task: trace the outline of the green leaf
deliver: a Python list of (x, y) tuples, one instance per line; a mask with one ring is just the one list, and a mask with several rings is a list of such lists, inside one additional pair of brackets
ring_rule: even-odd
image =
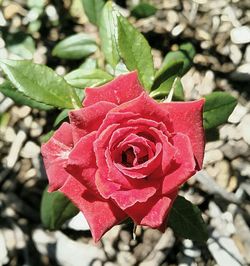
[(175, 84), (173, 99), (173, 100), (178, 101), (183, 101), (185, 100), (185, 96), (183, 87), (181, 81), (181, 80), (178, 76)]
[(137, 5), (131, 10), (131, 13), (134, 17), (139, 18), (145, 18), (151, 16), (155, 14), (157, 10), (157, 8), (150, 4), (146, 3), (141, 3)]
[(63, 78), (58, 75), (51, 69), (43, 65), (35, 64), (30, 61), (22, 60), (17, 61), (4, 59), (0, 59), (0, 66), (9, 79), (19, 92), (23, 93), (28, 97), (36, 101), (61, 108), (66, 108), (70, 109), (74, 108), (81, 107), (81, 103), (78, 97), (75, 92), (75, 89), (70, 86)]
[(40, 136), (39, 139), (40, 143), (46, 143), (53, 135), (55, 131), (54, 130), (50, 130), (50, 131)]
[(183, 76), (191, 67), (193, 62), (193, 58), (194, 58), (196, 52), (194, 46), (190, 43), (187, 43), (180, 45), (180, 49), (177, 51), (172, 51), (167, 54), (164, 59), (162, 64), (161, 69), (163, 68), (166, 69), (171, 66), (172, 66), (174, 62), (183, 62), (182, 70), (180, 71), (180, 75)]
[(204, 97), (206, 100), (204, 108), (203, 117), (204, 125), (205, 129), (210, 129), (218, 126), (226, 122), (228, 118), (233, 111), (236, 105), (237, 105), (237, 101), (234, 97), (229, 94), (225, 92), (214, 92)]
[(155, 79), (153, 84), (152, 89), (153, 90), (157, 89), (162, 83), (170, 79), (170, 78), (174, 78), (178, 76), (181, 72), (183, 66), (183, 62), (181, 61), (173, 61), (172, 63), (167, 66), (162, 67), (161, 69), (156, 72), (156, 74)]
[(59, 42), (54, 48), (52, 52), (52, 55), (61, 58), (66, 59), (70, 59), (74, 60), (77, 59), (81, 59), (95, 52), (97, 48), (96, 42), (95, 42), (94, 38), (84, 33), (80, 33), (68, 37), (65, 39)]
[(75, 87), (80, 89), (84, 89), (86, 87), (95, 87), (103, 84), (113, 79), (113, 77), (109, 74), (100, 69), (96, 69), (88, 72), (82, 69), (78, 69), (69, 73), (64, 77), (67, 82), (71, 85)]
[(161, 99), (159, 100), (166, 98), (170, 92), (173, 86), (174, 90), (173, 95), (173, 100), (176, 101), (184, 101), (184, 91), (180, 78), (176, 76), (172, 76), (174, 77), (171, 77), (167, 80), (161, 84), (159, 88), (151, 92), (150, 95), (152, 97), (155, 99)]
[(102, 9), (105, 3), (103, 0), (81, 0), (84, 8), (84, 10), (90, 22), (96, 25), (99, 25), (99, 22)]
[(38, 32), (41, 27), (42, 23), (41, 20), (34, 20), (36, 21), (32, 21), (29, 23), (27, 31), (32, 34), (36, 32)]
[(141, 33), (136, 29), (123, 17), (119, 15), (118, 20), (118, 42), (120, 54), (126, 65), (129, 70), (137, 70), (139, 75), (140, 80), (146, 89), (149, 91), (152, 85), (154, 78), (154, 72), (153, 61), (150, 47), (147, 41)]
[(49, 110), (53, 109), (53, 107), (36, 101), (29, 98), (19, 91), (13, 86), (11, 82), (7, 81), (4, 82), (4, 83), (0, 85), (0, 92), (1, 92), (6, 96), (12, 99), (16, 104), (21, 105), (26, 105), (32, 108), (36, 108), (42, 110)]
[(5, 128), (7, 127), (11, 118), (11, 117), (10, 113), (6, 112), (2, 113), (0, 113), (0, 129)]
[(156, 99), (161, 99), (166, 97), (169, 93), (172, 87), (174, 86), (174, 89), (173, 100), (184, 100), (184, 93), (180, 78), (178, 76), (182, 70), (183, 62), (179, 61), (173, 61), (171, 65), (166, 66), (168, 67), (164, 67), (157, 71), (156, 76), (152, 89), (153, 90), (150, 94), (150, 96)]
[(71, 201), (60, 192), (55, 192), (51, 193), (47, 192), (47, 187), (43, 193), (41, 204), (41, 220), (44, 226), (49, 229), (52, 230), (60, 229), (61, 226), (69, 219), (75, 216), (79, 211), (71, 202)]
[(92, 58), (88, 58), (78, 67), (81, 69), (86, 70), (84, 71), (89, 71), (93, 70), (97, 68), (97, 60)]
[(117, 20), (120, 15), (116, 9), (114, 4), (111, 2), (107, 2), (104, 7), (102, 13), (100, 23), (100, 34), (101, 44), (102, 50), (108, 63), (114, 68), (118, 63), (120, 59), (118, 48), (118, 22)]
[[(85, 96), (84, 89), (80, 89), (76, 88), (76, 93), (78, 97), (78, 99), (79, 97), (81, 104)], [(82, 106), (81, 107), (82, 109)]]
[(114, 70), (114, 75), (117, 76), (124, 74), (129, 72), (129, 71), (124, 63), (120, 62), (116, 65), (116, 66)]
[(23, 59), (31, 59), (33, 58), (33, 54), (35, 51), (35, 43), (31, 36), (29, 36), (25, 34), (22, 32), (17, 32), (19, 33), (10, 34), (7, 36), (6, 41), (6, 45), (8, 50), (12, 53), (18, 56)]
[(57, 127), (58, 126), (65, 120), (66, 120), (67, 117), (68, 119), (68, 114), (69, 110), (67, 109), (63, 109), (65, 110), (62, 110), (56, 118), (54, 122), (53, 127)]
[(201, 213), (198, 207), (194, 205), (183, 197), (179, 195), (175, 200), (169, 215), (168, 222), (169, 226), (173, 229), (176, 234), (181, 237), (202, 242), (206, 242), (208, 238), (208, 234), (206, 226), (201, 215)]

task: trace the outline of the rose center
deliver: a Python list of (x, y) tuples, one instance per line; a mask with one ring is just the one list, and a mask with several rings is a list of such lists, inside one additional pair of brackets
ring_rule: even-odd
[(133, 166), (141, 164), (145, 162), (149, 159), (148, 156), (148, 154), (141, 154), (141, 156), (137, 154), (135, 154), (134, 149), (131, 147), (128, 148), (128, 149), (122, 152), (122, 164), (127, 167), (133, 167)]

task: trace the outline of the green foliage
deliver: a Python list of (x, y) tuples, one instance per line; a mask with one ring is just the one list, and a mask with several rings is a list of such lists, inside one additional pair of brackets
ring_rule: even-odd
[(155, 90), (150, 93), (150, 96), (154, 98), (155, 99), (162, 99), (166, 98), (169, 94), (172, 88), (174, 89), (173, 94), (173, 100), (176, 101), (184, 101), (184, 91), (180, 78), (176, 75), (170, 77), (159, 86), (158, 89)]
[(88, 58), (78, 67), (81, 69), (86, 70), (84, 71), (89, 71), (93, 70), (97, 68), (97, 60), (92, 58)]
[(223, 92), (214, 92), (204, 97), (206, 100), (204, 108), (203, 117), (204, 125), (205, 129), (210, 129), (218, 126), (226, 122), (228, 118), (233, 111), (236, 105), (237, 105), (237, 101), (234, 97), (227, 93)]
[(198, 241), (203, 242), (207, 241), (208, 237), (208, 233), (204, 222), (202, 218), (201, 213), (198, 207), (194, 205), (183, 197), (182, 196), (178, 196), (174, 203), (169, 215), (168, 222), (169, 225), (174, 231), (178, 236)]
[[(29, 19), (28, 29), (26, 30), (30, 33), (33, 33), (38, 32), (40, 28), (42, 25), (42, 16), (45, 10), (46, 0), (27, 0), (27, 6), (29, 9), (29, 14), (32, 14), (32, 18)], [(22, 32), (21, 33), (22, 35)]]
[(193, 45), (189, 43), (187, 43), (180, 46), (180, 50), (175, 52), (169, 52), (166, 56), (160, 69), (156, 73), (154, 82), (152, 87), (152, 91), (149, 95), (157, 99), (161, 99), (167, 96), (174, 85), (174, 91), (173, 100), (184, 100), (184, 91), (181, 82), (180, 77), (184, 74), (190, 69), (195, 52)]
[(19, 33), (9, 34), (7, 36), (6, 41), (6, 45), (9, 51), (14, 54), (19, 56), (20, 58), (25, 59), (32, 59), (33, 55), (33, 54), (35, 51), (35, 43), (32, 37), (21, 32), (17, 32)]
[(167, 54), (164, 59), (160, 70), (159, 69), (160, 73), (162, 71), (161, 69), (166, 69), (170, 66), (174, 64), (174, 62), (183, 62), (183, 64), (180, 74), (182, 76), (192, 67), (193, 59), (195, 55), (196, 52), (194, 46), (190, 43), (187, 43), (180, 45), (180, 49), (177, 51), (172, 51)]
[(118, 20), (118, 41), (119, 51), (121, 56), (125, 63), (126, 67), (130, 70), (137, 70), (139, 75), (140, 80), (146, 89), (149, 91), (153, 83), (154, 77), (154, 71), (153, 60), (150, 47), (147, 41), (141, 33), (136, 29), (123, 17), (119, 15)]
[(178, 101), (183, 101), (185, 100), (184, 89), (182, 85), (181, 80), (178, 76), (176, 79), (176, 81), (174, 85), (174, 89), (173, 100)]
[(8, 126), (11, 116), (8, 112), (4, 112), (6, 113), (0, 113), (0, 129), (2, 128), (6, 128)]
[(54, 122), (53, 127), (57, 127), (58, 126), (65, 120), (66, 120), (67, 117), (68, 119), (68, 114), (69, 110), (67, 109), (63, 109), (65, 110), (62, 110), (56, 118)]
[(103, 84), (113, 79), (111, 75), (104, 71), (99, 69), (95, 69), (91, 71), (86, 71), (82, 69), (78, 69), (69, 73), (64, 77), (67, 82), (71, 85), (75, 87), (80, 89), (84, 89), (86, 87), (95, 87)]
[(69, 219), (75, 216), (79, 211), (71, 202), (71, 201), (60, 192), (55, 192), (51, 193), (47, 192), (47, 187), (43, 193), (41, 204), (41, 220), (44, 226), (49, 229), (52, 230), (60, 229), (61, 226)]
[(54, 134), (54, 130), (50, 130), (50, 131), (46, 133), (41, 136), (40, 137), (39, 139), (40, 143), (46, 143), (52, 136)]
[(166, 65), (160, 69), (156, 72), (155, 79), (153, 84), (152, 89), (153, 90), (157, 88), (164, 82), (173, 77), (177, 77), (181, 72), (183, 66), (183, 62), (180, 60), (178, 61), (173, 61), (167, 65)]
[(100, 35), (102, 51), (103, 52), (108, 63), (114, 68), (118, 63), (120, 59), (119, 53), (118, 50), (118, 16), (121, 16), (115, 8), (115, 5), (111, 2), (107, 2), (103, 9), (101, 17), (100, 26)]
[(151, 16), (155, 14), (157, 10), (157, 8), (150, 4), (146, 3), (141, 3), (137, 5), (131, 10), (131, 13), (134, 17), (139, 18), (145, 18)]
[(179, 61), (174, 61), (170, 64), (166, 65), (156, 72), (156, 75), (152, 88), (153, 91), (150, 94), (150, 96), (157, 99), (161, 99), (167, 96), (169, 93), (172, 87), (174, 86), (174, 90), (173, 99), (183, 101), (184, 99), (184, 91), (179, 76), (183, 66), (183, 62), (181, 60)]
[(9, 79), (18, 91), (22, 93), (31, 99), (48, 105), (55, 106), (61, 108), (68, 108), (68, 109), (80, 107), (81, 103), (78, 97), (75, 92), (75, 89), (70, 86), (63, 78), (58, 75), (51, 69), (46, 66), (32, 63), (31, 61), (22, 60), (19, 61), (3, 59), (0, 62), (0, 66)]
[(116, 66), (114, 70), (114, 75), (117, 76), (121, 75), (122, 74), (128, 73), (129, 71), (124, 63), (120, 62), (116, 65)]
[(90, 22), (96, 25), (99, 25), (99, 22), (102, 9), (105, 3), (103, 0), (81, 0), (84, 8), (84, 10), (86, 14), (87, 15)]
[(66, 38), (58, 43), (54, 48), (52, 52), (52, 55), (60, 58), (67, 59), (75, 60), (76, 59), (80, 59), (84, 58), (93, 53), (96, 51), (97, 47), (96, 43), (93, 37), (92, 37), (87, 34), (83, 33), (79, 33), (74, 35), (73, 35)]
[(6, 96), (12, 99), (16, 104), (21, 105), (26, 105), (32, 108), (35, 108), (43, 110), (49, 110), (53, 109), (53, 107), (36, 101), (29, 98), (19, 91), (13, 86), (11, 82), (7, 81), (4, 82), (4, 83), (0, 85), (0, 92), (1, 92)]

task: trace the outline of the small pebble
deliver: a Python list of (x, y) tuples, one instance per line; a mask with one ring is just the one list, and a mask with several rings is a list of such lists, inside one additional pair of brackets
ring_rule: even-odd
[(232, 42), (236, 44), (240, 44), (249, 43), (250, 41), (250, 27), (248, 26), (239, 26), (241, 27), (233, 28), (230, 33), (230, 34)]
[(40, 147), (38, 145), (31, 141), (27, 141), (25, 145), (21, 151), (20, 155), (24, 158), (32, 158), (37, 157), (40, 153)]
[(17, 133), (17, 134), (15, 139), (11, 146), (10, 150), (6, 160), (7, 167), (10, 168), (14, 167), (14, 166), (17, 161), (19, 154), (19, 153), (24, 142), (26, 138), (27, 137), (25, 132), (21, 130)]
[(238, 126), (238, 128), (240, 131), (242, 135), (244, 140), (250, 145), (250, 114), (248, 114), (244, 116), (242, 120)]
[(33, 137), (39, 137), (42, 133), (43, 129), (42, 128), (37, 122), (33, 121), (31, 124), (31, 128), (30, 135)]
[(213, 149), (215, 150), (210, 150), (205, 153), (204, 160), (204, 165), (206, 165), (214, 163), (223, 159), (223, 155), (222, 151), (218, 149)]
[(186, 26), (184, 24), (180, 24), (176, 26), (175, 26), (172, 31), (172, 35), (176, 37), (177, 36), (181, 34), (185, 28)]
[(237, 65), (238, 64), (239, 64), (242, 58), (242, 54), (240, 49), (237, 45), (233, 44), (230, 47), (230, 57), (233, 63)]
[[(6, 98), (1, 102), (0, 107), (0, 114), (3, 113), (4, 113), (14, 104), (13, 100), (9, 98)], [(1, 54), (0, 57), (1, 59)]]
[(30, 128), (31, 126), (32, 121), (33, 119), (31, 115), (30, 115), (26, 117), (25, 117), (23, 121), (24, 122), (24, 126), (27, 128)]
[(6, 132), (5, 130), (4, 140), (7, 142), (13, 142), (16, 137), (16, 134), (13, 128), (14, 127), (7, 127)]
[(29, 115), (31, 111), (31, 108), (28, 106), (23, 106), (19, 108), (18, 114), (20, 118), (23, 118)]
[(243, 106), (239, 103), (238, 103), (235, 108), (233, 112), (231, 114), (228, 119), (228, 122), (237, 124), (238, 123), (240, 122), (243, 117), (247, 112), (247, 108)]

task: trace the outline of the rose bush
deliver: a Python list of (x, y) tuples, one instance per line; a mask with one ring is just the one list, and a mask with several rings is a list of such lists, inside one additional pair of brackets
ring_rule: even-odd
[(49, 141), (42, 146), (42, 153), (49, 182), (49, 192), (60, 190), (83, 212), (89, 224), (94, 240), (98, 241), (107, 230), (129, 217), (138, 225), (144, 225), (164, 231), (166, 226), (166, 217), (178, 193), (178, 188), (201, 168), (204, 154), (204, 132), (202, 122), (202, 114), (204, 99), (191, 102), (181, 102), (159, 103), (149, 97), (140, 84), (136, 71), (120, 76), (106, 85), (96, 88), (86, 88), (85, 92), (86, 96), (83, 102), (83, 108), (69, 112), (70, 122), (62, 124)]

